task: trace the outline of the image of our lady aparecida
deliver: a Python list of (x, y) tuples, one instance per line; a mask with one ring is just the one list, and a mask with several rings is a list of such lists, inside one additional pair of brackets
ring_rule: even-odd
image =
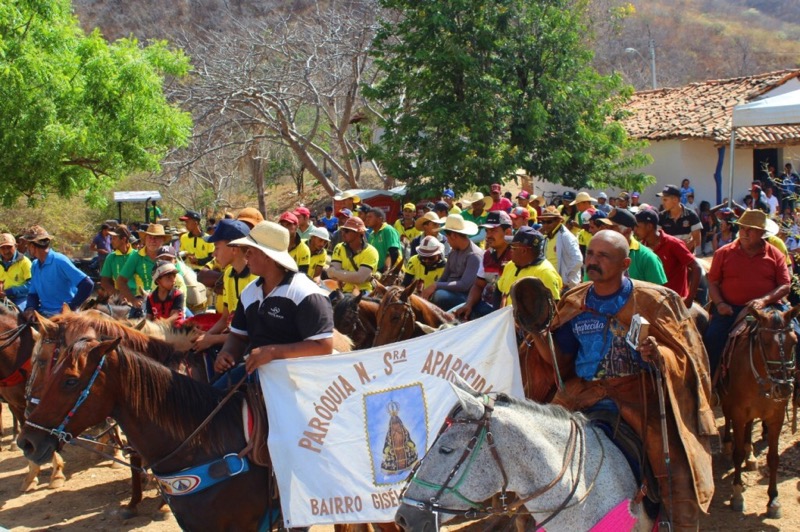
[(633, 315), (628, 333), (626, 336), (626, 340), (630, 347), (635, 350), (637, 349), (641, 342), (645, 340), (649, 334), (649, 322), (638, 313)]

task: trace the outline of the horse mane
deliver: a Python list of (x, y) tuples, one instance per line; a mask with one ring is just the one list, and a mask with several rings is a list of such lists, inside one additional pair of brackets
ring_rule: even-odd
[(157, 361), (163, 365), (173, 365), (182, 358), (176, 355), (176, 349), (169, 342), (151, 337), (139, 331), (124, 325), (110, 318), (106, 315), (99, 316), (96, 314), (73, 313), (55, 317), (53, 320), (65, 327), (76, 328), (80, 330), (92, 328), (102, 337), (113, 338), (121, 338), (125, 347)]
[[(355, 306), (352, 302), (357, 298), (351, 294), (343, 294), (340, 300), (333, 307), (334, 323), (340, 323), (345, 317), (345, 313), (351, 308)], [(380, 305), (381, 299), (369, 297), (362, 297), (361, 301), (373, 303), (376, 305)]]
[[(138, 418), (152, 420), (170, 437), (181, 441), (194, 431), (218, 405), (224, 393), (171, 370), (153, 360), (118, 346), (119, 378), (123, 398)], [(213, 421), (187, 445), (187, 451), (192, 448), (210, 449), (220, 454), (230, 451), (231, 436), (242, 430), (238, 421), (241, 417), (242, 396), (236, 393), (215, 416)]]
[(567, 421), (573, 419), (577, 419), (582, 423), (586, 422), (585, 416), (578, 412), (571, 411), (559, 405), (538, 403), (534, 401), (512, 397), (504, 394), (498, 394), (496, 404), (506, 404), (510, 406), (517, 406), (534, 414)]
[[(414, 294), (413, 293), (409, 299), (409, 303), (418, 307), (425, 307), (439, 319), (442, 323), (452, 323), (456, 320), (454, 315), (441, 309), (441, 308), (427, 300)], [(400, 295), (406, 288), (406, 287), (396, 285), (387, 287), (386, 295), (391, 294), (395, 299), (399, 299)]]

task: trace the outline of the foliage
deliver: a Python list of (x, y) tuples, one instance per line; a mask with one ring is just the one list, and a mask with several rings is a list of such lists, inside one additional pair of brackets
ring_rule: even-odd
[(628, 172), (649, 162), (635, 150), (642, 146), (630, 140), (621, 125), (610, 119), (631, 92), (618, 75), (602, 76), (591, 66), (592, 54), (584, 42), (586, 1), (550, 0), (448, 0), (421, 3), (409, 0), (382, 0), (382, 6), (400, 13), (399, 22), (384, 23), (375, 43), (376, 62), (385, 76), (367, 94), (385, 104), (384, 134), (375, 154), (391, 176), (408, 181), (412, 189), (436, 192), (452, 182), (464, 189), (506, 180), (519, 166), (546, 180), (576, 187), (603, 187), (624, 176), (644, 179)]
[(22, 195), (33, 202), (53, 191), (66, 197), (82, 192), (90, 203), (103, 203), (102, 193), (124, 175), (140, 169), (156, 170), (168, 147), (184, 143), (191, 128), (190, 116), (167, 103), (162, 90), (164, 76), (182, 76), (188, 71), (188, 60), (182, 53), (169, 50), (165, 42), (155, 42), (144, 48), (135, 40), (125, 38), (109, 45), (97, 30), (87, 35), (79, 27), (68, 0), (22, 0), (0, 3), (0, 148), (4, 154), (0, 161), (0, 201), (9, 206)]

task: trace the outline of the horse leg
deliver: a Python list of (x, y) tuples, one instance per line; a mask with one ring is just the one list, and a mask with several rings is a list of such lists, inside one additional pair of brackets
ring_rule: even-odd
[(745, 426), (745, 467), (747, 471), (756, 471), (758, 467), (758, 462), (753, 452), (752, 435), (752, 431), (754, 424), (754, 420), (750, 420)]
[(745, 458), (745, 442), (746, 438), (745, 429), (747, 423), (740, 420), (731, 420), (733, 432), (733, 461), (734, 467), (733, 490), (731, 501), (731, 507), (734, 511), (745, 512), (745, 502), (743, 496), (744, 487), (742, 481), (741, 475), (742, 471), (742, 464)]
[(731, 421), (729, 417), (725, 416), (724, 418), (725, 422), (723, 430), (722, 440), (723, 442), (723, 455), (727, 457), (732, 457), (733, 446), (731, 432)]
[(135, 452), (131, 452), (129, 458), (131, 466), (131, 501), (121, 510), (121, 515), (123, 519), (128, 519), (138, 515), (138, 505), (142, 499), (142, 494), (143, 474), (141, 470), (142, 462), (141, 456)]
[(779, 464), (779, 437), (783, 423), (784, 411), (781, 407), (778, 413), (767, 422), (768, 424), (768, 447), (767, 462), (769, 469), (769, 482), (768, 493), (769, 499), (767, 509), (767, 518), (778, 519), (782, 517), (782, 511), (780, 503), (778, 499), (777, 480), (777, 476)]
[(38, 475), (40, 471), (40, 466), (31, 461), (28, 461), (28, 472), (22, 483), (21, 488), (20, 488), (22, 492), (27, 492), (31, 491), (35, 488), (38, 483)]
[[(118, 425), (115, 423), (111, 430), (111, 441), (116, 444), (114, 447), (113, 457), (117, 460), (124, 461), (123, 446), (121, 431)], [(111, 467), (113, 469), (118, 469), (124, 467), (121, 463), (112, 460)], [(139, 481), (140, 491), (141, 489), (141, 481)]]
[(58, 452), (53, 453), (52, 466), (52, 471), (49, 483), (47, 488), (54, 489), (59, 489), (65, 484), (66, 478), (64, 472), (64, 461)]
[(166, 500), (162, 496), (157, 512), (155, 519), (162, 521), (167, 520), (172, 515), (172, 511)]

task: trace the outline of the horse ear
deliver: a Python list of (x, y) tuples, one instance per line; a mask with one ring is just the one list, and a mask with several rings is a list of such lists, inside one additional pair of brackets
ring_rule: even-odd
[(456, 379), (455, 383), (451, 382), (451, 386), (457, 397), (465, 414), (471, 419), (479, 419), (484, 415), (485, 409), (485, 405), (476, 396), (477, 393), (462, 379), (457, 374), (452, 374)]
[(117, 348), (122, 338), (116, 338), (114, 339), (106, 340), (101, 342), (92, 348), (88, 356), (89, 360), (95, 363), (99, 363), (101, 357), (105, 355), (111, 351)]
[(73, 312), (67, 303), (63, 303), (62, 305), (61, 314), (66, 315), (70, 314)]
[(41, 333), (46, 336), (55, 336), (58, 331), (58, 325), (54, 322), (34, 311), (34, 316), (33, 320), (37, 323)]
[(366, 295), (365, 292), (361, 291), (356, 288), (353, 292), (355, 295), (357, 290), (358, 290), (357, 294), (354, 299), (357, 304), (361, 302), (364, 296)]
[(796, 305), (788, 310), (785, 314), (785, 320), (783, 320), (787, 323), (789, 322), (800, 315), (800, 305)]
[(378, 291), (383, 294), (386, 290), (385, 286), (381, 284), (378, 280), (374, 279), (373, 278), (372, 283), (374, 287), (374, 291)]
[(140, 331), (144, 330), (147, 320), (145, 319), (143, 319), (133, 327), (136, 330)]
[(417, 279), (409, 284), (409, 286), (405, 288), (400, 296), (400, 301), (407, 302), (410, 296), (416, 292), (419, 283), (422, 279)]

